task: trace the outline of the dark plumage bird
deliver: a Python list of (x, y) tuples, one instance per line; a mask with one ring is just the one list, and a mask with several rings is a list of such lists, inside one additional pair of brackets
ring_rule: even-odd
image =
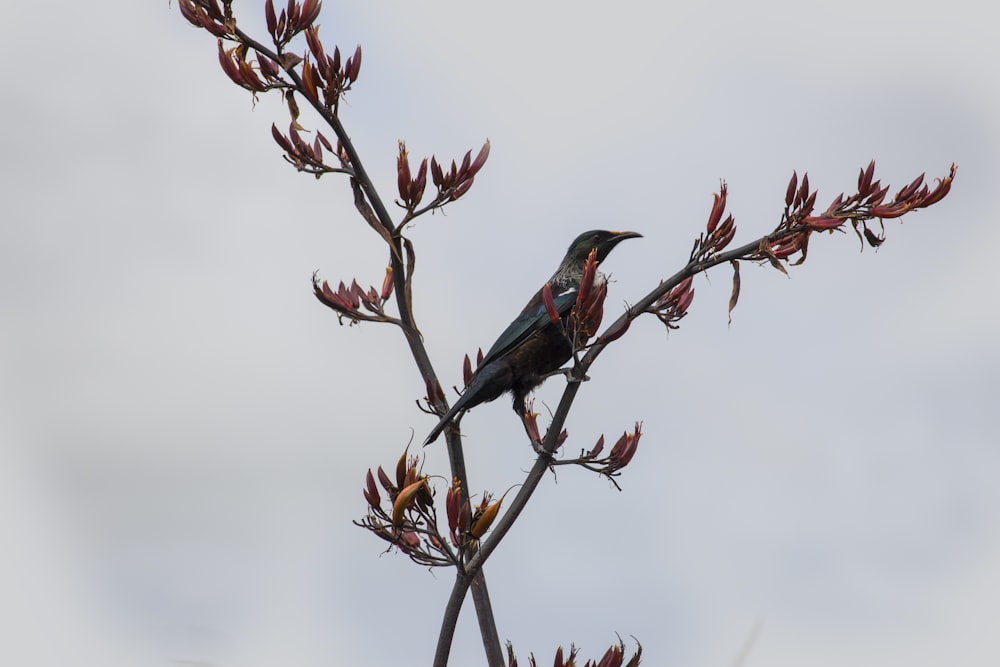
[[(596, 250), (596, 262), (602, 262), (617, 244), (625, 239), (641, 237), (639, 233), (593, 230), (580, 235), (573, 241), (559, 267), (548, 281), (556, 307), (562, 320), (563, 328), (552, 322), (543, 302), (541, 289), (534, 295), (520, 314), (504, 331), (483, 358), (465, 391), (429, 434), (423, 444), (433, 443), (450, 422), (459, 420), (464, 412), (479, 404), (494, 400), (507, 391), (513, 392), (513, 408), (522, 417), (525, 411), (525, 397), (547, 377), (572, 358), (574, 349), (563, 331), (579, 292), (584, 265), (591, 251)], [(604, 275), (598, 272), (594, 284), (604, 283)]]

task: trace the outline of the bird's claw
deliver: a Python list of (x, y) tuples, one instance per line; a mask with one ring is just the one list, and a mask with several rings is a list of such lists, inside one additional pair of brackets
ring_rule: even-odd
[(557, 375), (562, 375), (566, 377), (567, 382), (585, 382), (590, 380), (589, 376), (578, 371), (576, 366), (558, 369), (547, 374), (546, 377), (549, 377)]

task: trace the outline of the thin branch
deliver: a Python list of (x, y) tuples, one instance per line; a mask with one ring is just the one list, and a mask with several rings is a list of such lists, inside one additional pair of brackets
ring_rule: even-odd
[[(433, 663), (433, 667), (446, 667), (448, 662), (461, 607), (470, 585), (467, 577), (458, 576), (455, 580), (442, 620), (438, 641)], [(495, 663), (491, 661), (489, 666), (493, 667)]]
[[(724, 247), (736, 232), (731, 215), (719, 226), (725, 203), (726, 188), (723, 184), (709, 220), (708, 235), (697, 240), (688, 263), (679, 271), (650, 291), (605, 329), (575, 364), (573, 370), (576, 377), (584, 377), (590, 367), (609, 344), (621, 336), (633, 320), (646, 313), (658, 313), (655, 305), (681, 284), (714, 266), (739, 260), (768, 261), (785, 271), (772, 247), (795, 236), (789, 249), (804, 253), (808, 236), (812, 232), (840, 228), (846, 221), (857, 227), (873, 217), (899, 217), (905, 213), (936, 203), (947, 194), (955, 174), (955, 165), (934, 191), (918, 188), (923, 182), (923, 175), (901, 190), (893, 203), (879, 207), (888, 186), (880, 191), (878, 182), (872, 183), (873, 162), (859, 179), (859, 194), (845, 200), (841, 194), (820, 218), (809, 217), (817, 193), (809, 193), (807, 176), (796, 193), (797, 177), (793, 176), (781, 223), (776, 231), (737, 248), (721, 253), (712, 249)], [(567, 416), (582, 383), (569, 380), (542, 444), (536, 461), (505, 513), (496, 521), (490, 534), (467, 565), (467, 573), (477, 573), (513, 525), (551, 464)]]
[[(400, 324), (418, 371), (429, 387), (440, 387), (439, 380), (424, 346), (421, 335), (415, 322), (411, 297), (412, 270), (405, 271), (402, 262), (403, 250), (401, 238), (352, 141), (335, 112), (328, 111), (319, 101), (303, 94), (315, 110), (333, 130), (347, 156), (354, 173), (352, 184), (362, 191), (373, 211), (378, 223), (387, 233), (386, 241), (390, 243), (394, 285), (400, 317)], [(455, 589), (446, 609), (457, 617), (465, 592), (469, 589), (468, 577), (475, 577), (477, 585), (473, 587), (474, 600), (480, 620), (480, 627), (490, 667), (503, 667), (503, 653), (489, 602), (485, 579), (480, 577), (478, 571), (470, 575), (457, 575)], [(452, 475), (462, 481), (463, 494), (469, 487), (461, 441), (456, 428), (447, 439), (447, 448)], [(280, 56), (236, 27), (233, 34), (243, 43), (276, 62), (281, 62)], [(438, 645), (439, 654), (443, 649), (445, 663), (453, 639), (454, 627), (448, 633), (443, 626)], [(443, 413), (449, 408), (443, 391), (429, 397)], [(304, 90), (302, 78), (289, 66), (285, 71), (301, 94)], [(462, 595), (457, 603), (452, 603), (459, 591)], [(411, 245), (408, 256), (413, 257)], [(356, 203), (360, 198), (355, 190)], [(457, 609), (451, 610), (453, 604), (457, 604)]]

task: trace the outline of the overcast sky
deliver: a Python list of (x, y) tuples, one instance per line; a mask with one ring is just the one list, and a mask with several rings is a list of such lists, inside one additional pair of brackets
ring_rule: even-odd
[[(822, 206), (855, 183), (859, 168), (876, 158), (877, 176), (899, 188), (924, 170), (932, 178), (960, 166), (952, 194), (938, 206), (887, 224), (887, 244), (861, 252), (853, 234), (813, 238), (808, 261), (786, 277), (766, 267), (744, 266), (742, 298), (728, 325), (729, 272), (699, 277), (690, 316), (670, 335), (654, 318), (639, 322), (595, 364), (568, 423), (571, 452), (644, 421), (644, 437), (619, 491), (585, 471), (564, 468), (543, 483), (528, 510), (486, 567), (501, 636), (547, 665), (559, 643), (598, 657), (618, 634), (642, 641), (648, 665), (731, 665), (759, 626), (747, 665), (985, 666), (1000, 663), (1000, 465), (999, 316), (991, 251), (1000, 246), (995, 197), (1000, 179), (1000, 43), (979, 2), (705, 3), (445, 2), (328, 3), (319, 19), (327, 48), (365, 48), (361, 76), (341, 116), (386, 199), (394, 198), (396, 141), (405, 138), (412, 155), (450, 159), (491, 140), (490, 159), (465, 200), (414, 225), (417, 319), (444, 384), (460, 384), (462, 355), (489, 345), (554, 269), (572, 237), (589, 228), (631, 229), (645, 236), (621, 245), (603, 267), (613, 276), (607, 311), (636, 298), (681, 267), (725, 178), (741, 241), (750, 241), (776, 225), (791, 170), (808, 171)], [(18, 3), (5, 9), (0, 46), (6, 70), (0, 130), (0, 300), (0, 578), (3, 664), (150, 666), (193, 663), (244, 667), (429, 664), (452, 574), (422, 570), (350, 523), (366, 511), (360, 490), (368, 467), (393, 464), (412, 435), (419, 441), (435, 422), (413, 405), (425, 392), (397, 330), (378, 326), (344, 327), (310, 295), (310, 275), (380, 285), (386, 260), (381, 240), (354, 214), (344, 180), (301, 176), (282, 161), (269, 124), (288, 125), (277, 100), (253, 100), (220, 72), (214, 39), (160, 3)], [(472, 490), (501, 492), (521, 482), (533, 459), (505, 399), (472, 411), (463, 423)], [(485, 664), (471, 612), (460, 620), (453, 665)], [(237, 2), (241, 25), (262, 35), (262, 2)], [(426, 471), (448, 476), (443, 446), (428, 447)], [(537, 407), (557, 401), (563, 381), (554, 378), (538, 393)]]

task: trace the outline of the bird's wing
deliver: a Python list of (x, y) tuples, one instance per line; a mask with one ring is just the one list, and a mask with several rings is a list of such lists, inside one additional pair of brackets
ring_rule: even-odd
[[(504, 330), (484, 357), (481, 366), (502, 356), (513, 349), (533, 334), (550, 324), (550, 319), (539, 291), (527, 305), (519, 316)], [(573, 287), (553, 295), (555, 306), (561, 317), (567, 315), (573, 307), (577, 297), (577, 288)]]

